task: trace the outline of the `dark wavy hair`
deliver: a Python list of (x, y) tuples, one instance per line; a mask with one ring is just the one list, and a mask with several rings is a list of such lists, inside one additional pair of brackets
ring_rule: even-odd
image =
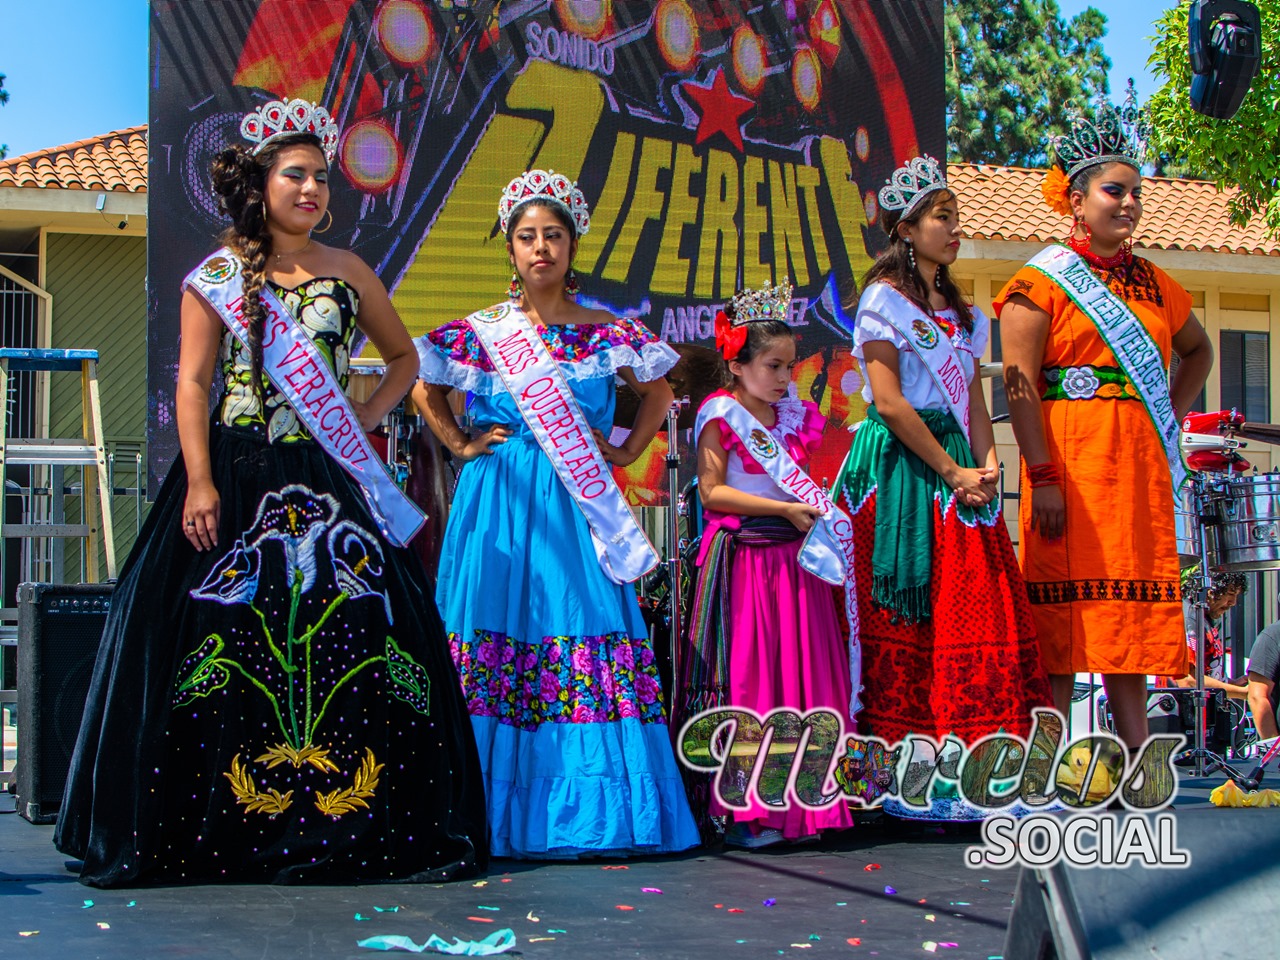
[(221, 151), (213, 161), (211, 171), (213, 189), (218, 198), (219, 207), (233, 222), (219, 235), (219, 241), (233, 251), (242, 264), (244, 281), (244, 307), (248, 325), (253, 387), (260, 401), (264, 401), (262, 383), (263, 358), (262, 343), (265, 321), (265, 310), (261, 301), (272, 244), (265, 211), (265, 186), (268, 175), (281, 151), (297, 145), (312, 145), (324, 155), (319, 138), (309, 132), (285, 135), (270, 142), (256, 155), (240, 145)]
[[(775, 341), (784, 338), (794, 338), (794, 333), (788, 324), (780, 320), (749, 322), (746, 326), (747, 335), (740, 352), (732, 359), (743, 364), (749, 363)], [(731, 373), (727, 359), (723, 365), (723, 386), (728, 387), (736, 383), (737, 378)], [(731, 321), (735, 315), (733, 304), (727, 303), (723, 308), (725, 314)]]
[[(908, 253), (909, 246), (897, 231), (898, 224), (916, 225), (941, 204), (956, 199), (956, 195), (947, 188), (938, 191), (918, 209), (905, 219), (898, 210), (881, 210), (879, 223), (890, 239), (889, 248), (879, 255), (863, 279), (862, 290), (873, 283), (882, 281), (888, 283), (930, 317), (935, 313), (929, 303), (930, 293), (918, 270), (912, 266)], [(972, 310), (955, 282), (947, 266), (939, 264), (937, 277), (940, 291), (966, 331), (973, 332)], [(856, 313), (856, 300), (846, 307), (852, 313)]]

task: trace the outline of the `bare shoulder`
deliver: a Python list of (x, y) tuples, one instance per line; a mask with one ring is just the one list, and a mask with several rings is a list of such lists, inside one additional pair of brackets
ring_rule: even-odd
[(618, 322), (618, 318), (607, 310), (579, 307), (574, 316), (574, 323), (591, 324), (609, 324)]
[(357, 255), (349, 250), (320, 245), (320, 253), (315, 271), (317, 275), (333, 276), (346, 281), (353, 286), (365, 297), (376, 289), (382, 289), (382, 283), (372, 269)]

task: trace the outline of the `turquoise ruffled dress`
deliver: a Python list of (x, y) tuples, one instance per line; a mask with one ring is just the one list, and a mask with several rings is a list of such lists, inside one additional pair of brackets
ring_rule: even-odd
[[(700, 842), (669, 737), (653, 649), (632, 586), (612, 584), (599, 567), (587, 524), (526, 425), (465, 319), (448, 323), (418, 341), (422, 379), (468, 391), (468, 413), (478, 428), (504, 423), (514, 435), (461, 469), (444, 538), (436, 593), (481, 756), (494, 856), (571, 858), (586, 855), (649, 854), (684, 850)], [(591, 426), (609, 433), (614, 412), (616, 371), (627, 366), (643, 381), (659, 378), (674, 364), (677, 355), (636, 320), (618, 320), (613, 323), (550, 327), (540, 331)]]

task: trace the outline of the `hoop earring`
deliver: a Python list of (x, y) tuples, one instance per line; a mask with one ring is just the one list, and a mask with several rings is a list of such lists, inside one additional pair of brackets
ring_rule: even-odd
[(517, 302), (521, 300), (523, 292), (522, 285), (518, 272), (513, 270), (512, 278), (510, 282), (507, 296), (510, 301)]
[(570, 298), (576, 298), (580, 292), (580, 289), (575, 271), (571, 267), (567, 273), (564, 291), (566, 296)]
[(911, 270), (914, 271), (918, 271), (917, 264), (912, 241), (907, 238), (903, 238), (907, 246), (907, 256)]
[(327, 233), (332, 228), (334, 220), (331, 210), (326, 209), (325, 213), (329, 216), (328, 224), (323, 229), (313, 228), (313, 233), (322, 234)]

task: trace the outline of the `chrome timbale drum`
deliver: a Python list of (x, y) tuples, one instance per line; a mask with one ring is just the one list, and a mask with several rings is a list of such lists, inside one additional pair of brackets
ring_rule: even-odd
[(1175, 531), (1179, 561), (1181, 568), (1193, 566), (1200, 562), (1200, 546), (1199, 539), (1200, 523), (1195, 506), (1193, 484), (1189, 481), (1183, 485), (1175, 505)]
[(1229, 481), (1226, 485), (1226, 496), (1216, 500), (1213, 508), (1219, 522), (1207, 529), (1208, 554), (1210, 569), (1215, 572), (1248, 572), (1280, 569), (1280, 474), (1273, 472)]

